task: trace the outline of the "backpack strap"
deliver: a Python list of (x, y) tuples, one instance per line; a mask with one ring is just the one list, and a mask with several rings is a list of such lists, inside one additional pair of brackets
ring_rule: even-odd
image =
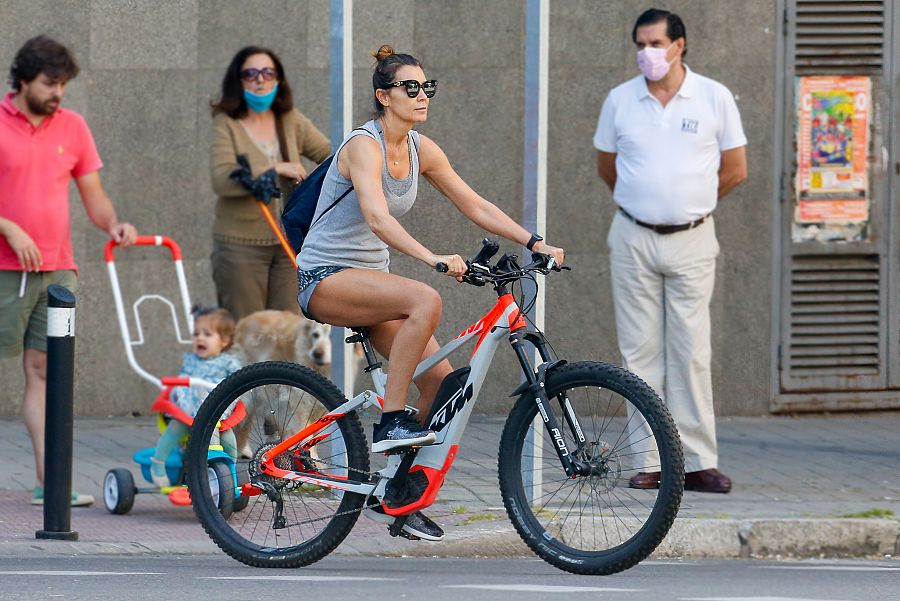
[[(320, 214), (313, 222), (310, 226), (310, 229), (316, 223), (328, 212), (333, 208), (351, 192), (354, 188), (351, 182), (350, 187), (345, 191), (325, 209)], [(351, 130), (351, 133), (358, 131), (364, 132), (366, 134), (372, 136), (371, 132), (361, 127)], [(347, 141), (343, 143), (333, 156), (332, 160), (337, 157), (337, 155), (344, 145), (352, 139), (355, 135), (349, 137)]]

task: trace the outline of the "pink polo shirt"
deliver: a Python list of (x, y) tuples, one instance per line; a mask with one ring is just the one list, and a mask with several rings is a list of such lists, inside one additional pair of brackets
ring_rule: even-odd
[[(54, 114), (46, 118), (35, 128), (11, 101), (15, 93), (9, 92), (0, 104), (0, 216), (16, 223), (32, 238), (42, 254), (43, 261), (41, 271), (76, 269), (72, 251), (69, 206), (69, 180), (101, 169), (102, 164), (90, 131), (82, 115), (60, 107)], [(0, 235), (0, 270), (22, 270), (22, 266), (5, 238)]]

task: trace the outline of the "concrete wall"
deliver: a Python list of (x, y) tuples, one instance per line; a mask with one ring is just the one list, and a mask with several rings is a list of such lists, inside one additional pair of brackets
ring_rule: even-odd
[[(196, 301), (214, 302), (209, 263), (212, 200), (208, 172), (209, 101), (215, 96), (226, 65), (237, 48), (250, 43), (272, 46), (283, 58), (299, 108), (328, 133), (329, 1), (81, 0), (62, 1), (0, 0), (0, 64), (5, 70), (22, 41), (44, 31), (72, 47), (84, 70), (67, 91), (65, 105), (84, 114), (93, 130), (105, 166), (100, 175), (122, 218), (136, 224), (142, 233), (170, 234), (183, 246), (190, 288)], [(371, 60), (367, 53), (386, 41), (423, 59), (428, 75), (440, 80), (440, 90), (422, 132), (436, 139), (465, 180), (517, 219), (521, 217), (523, 141), (525, 1), (359, 0), (354, 5), (354, 121), (363, 122), (371, 109)], [(631, 1), (551, 0), (548, 216), (547, 239), (566, 247), (573, 272), (549, 278), (547, 332), (564, 357), (617, 360), (605, 238), (614, 207), (610, 196), (597, 177), (591, 140), (601, 104), (609, 88), (636, 74), (630, 35), (633, 20), (649, 3)], [(697, 71), (723, 82), (736, 94), (749, 140), (750, 181), (724, 201), (716, 216), (722, 250), (713, 309), (715, 391), (720, 414), (763, 414), (767, 406), (770, 285), (771, 162), (775, 16), (775, 0), (701, 2), (685, 0), (664, 3), (686, 19), (690, 51), (687, 62)], [(90, 225), (72, 189), (73, 239), (80, 272), (77, 342), (76, 412), (95, 415), (146, 412), (155, 391), (136, 377), (124, 359), (102, 255), (105, 236)], [(405, 225), (429, 247), (441, 252), (475, 253), (482, 235), (426, 184)], [(397, 255), (393, 270), (432, 282), (445, 296), (445, 319), (438, 336), (444, 341), (476, 319), (494, 302), (490, 290), (458, 286)], [(174, 277), (159, 251), (131, 250), (118, 263), (124, 291), (133, 298), (145, 292), (175, 296)], [(181, 355), (163, 308), (149, 306), (144, 318), (147, 341), (138, 358), (153, 373), (174, 373)], [(501, 349), (480, 409), (502, 413), (516, 378), (511, 353)], [(0, 415), (17, 414), (20, 406), (21, 378), (18, 360), (0, 361)]]

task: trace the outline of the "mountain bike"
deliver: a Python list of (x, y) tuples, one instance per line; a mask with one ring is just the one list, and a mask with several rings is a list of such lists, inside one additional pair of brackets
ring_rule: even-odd
[[(559, 358), (542, 332), (528, 326), (527, 313), (514, 298), (511, 287), (556, 269), (551, 257), (534, 253), (531, 264), (520, 266), (516, 255), (506, 255), (490, 264), (499, 247), (486, 239), (479, 254), (469, 261), (463, 281), (474, 286), (492, 286), (498, 303), (485, 315), (416, 367), (416, 378), (468, 342), (476, 343), (468, 364), (444, 378), (426, 421), (438, 438), (434, 445), (393, 450), (382, 469), (371, 472), (369, 448), (358, 413), (368, 407), (380, 409), (386, 379), (364, 328), (356, 328), (347, 341), (361, 343), (375, 388), (347, 400), (328, 379), (305, 367), (281, 361), (250, 365), (229, 376), (210, 393), (194, 420), (188, 448), (188, 484), (196, 514), (208, 534), (225, 553), (248, 565), (262, 567), (302, 567), (324, 558), (343, 541), (364, 509), (377, 506), (395, 521), (388, 527), (391, 536), (406, 535), (402, 528), (407, 515), (432, 505), (458, 452), (459, 445), (498, 345), (506, 337), (521, 366), (523, 381), (511, 395), (517, 398), (504, 427), (499, 446), (499, 484), (507, 514), (521, 537), (534, 553), (557, 568), (579, 574), (611, 574), (632, 567), (650, 554), (664, 538), (676, 517), (683, 491), (683, 455), (675, 424), (657, 394), (634, 374), (613, 365), (595, 361), (568, 362)], [(252, 458), (237, 467), (247, 473), (239, 494), (250, 499), (245, 510), (226, 519), (215, 505), (208, 477), (204, 477), (208, 445), (225, 413), (236, 403), (250, 404)], [(658, 490), (628, 489), (631, 474), (661, 471)]]

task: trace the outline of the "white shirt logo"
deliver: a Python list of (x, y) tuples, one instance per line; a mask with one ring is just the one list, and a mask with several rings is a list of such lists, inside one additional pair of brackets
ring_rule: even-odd
[(698, 133), (699, 121), (694, 119), (682, 118), (682, 132), (692, 133), (694, 134)]

